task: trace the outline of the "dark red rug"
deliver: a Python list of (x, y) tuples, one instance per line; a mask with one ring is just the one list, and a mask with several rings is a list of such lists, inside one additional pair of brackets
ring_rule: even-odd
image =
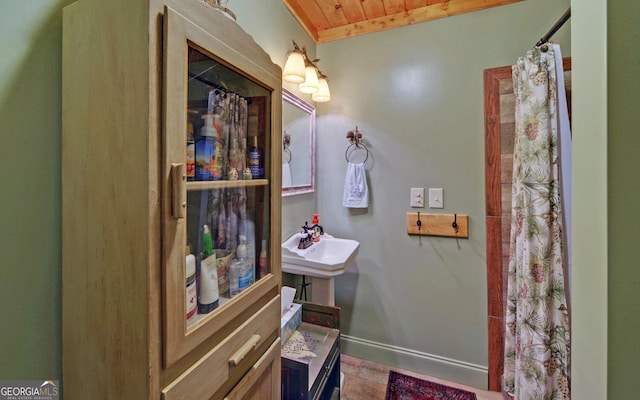
[(385, 400), (477, 400), (475, 393), (424, 380), (402, 374), (398, 372), (391, 370), (389, 374), (387, 389)]

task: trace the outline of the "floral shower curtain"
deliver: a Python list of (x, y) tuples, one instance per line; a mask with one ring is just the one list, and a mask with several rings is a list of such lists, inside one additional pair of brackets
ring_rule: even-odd
[(504, 390), (519, 400), (541, 400), (570, 399), (570, 324), (563, 266), (565, 248), (563, 244), (562, 205), (560, 199), (559, 143), (557, 109), (557, 94), (556, 71), (553, 47), (544, 52), (538, 48), (531, 50), (512, 67), (514, 90), (516, 97), (516, 135), (512, 187), (512, 216), (509, 269), (507, 291), (504, 378)]

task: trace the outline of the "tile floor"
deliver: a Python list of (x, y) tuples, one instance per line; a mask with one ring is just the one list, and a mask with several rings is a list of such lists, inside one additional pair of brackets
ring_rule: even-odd
[[(384, 400), (386, 392), (386, 387), (388, 376), (388, 372), (392, 368), (376, 363), (341, 354), (341, 370), (345, 375), (343, 389), (340, 398), (343, 400)], [(411, 372), (395, 368), (392, 369), (405, 374), (418, 377), (476, 393), (477, 400), (502, 400), (503, 397), (501, 393), (482, 390)]]

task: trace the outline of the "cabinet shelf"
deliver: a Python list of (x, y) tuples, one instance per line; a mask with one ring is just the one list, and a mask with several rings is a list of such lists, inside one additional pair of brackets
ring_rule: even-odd
[(255, 179), (253, 180), (248, 180), (226, 181), (218, 180), (220, 181), (203, 181), (187, 182), (186, 186), (188, 191), (198, 191), (216, 189), (233, 188), (246, 187), (250, 187), (267, 186), (270, 182), (266, 179)]

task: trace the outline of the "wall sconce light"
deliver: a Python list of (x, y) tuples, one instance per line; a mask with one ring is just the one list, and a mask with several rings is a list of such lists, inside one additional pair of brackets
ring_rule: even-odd
[(311, 94), (317, 92), (319, 88), (318, 77), (316, 70), (316, 68), (308, 64), (305, 68), (305, 81), (299, 84), (299, 90), (303, 93)]
[(316, 102), (326, 102), (330, 101), (330, 93), (328, 84), (327, 77), (321, 74), (318, 80), (318, 84), (319, 88), (318, 91), (312, 94), (312, 100)]
[(330, 100), (330, 95), (328, 86), (327, 77), (319, 70), (315, 64), (320, 60), (310, 60), (306, 52), (306, 47), (300, 48), (293, 40), (294, 50), (288, 53), (283, 72), (283, 80), (290, 83), (295, 83), (299, 84), (299, 90), (303, 93), (312, 94), (313, 101), (320, 102), (325, 102)]
[(288, 82), (293, 83), (300, 83), (304, 82), (306, 78), (305, 67), (305, 55), (298, 49), (288, 53), (287, 59), (283, 71), (283, 79)]

